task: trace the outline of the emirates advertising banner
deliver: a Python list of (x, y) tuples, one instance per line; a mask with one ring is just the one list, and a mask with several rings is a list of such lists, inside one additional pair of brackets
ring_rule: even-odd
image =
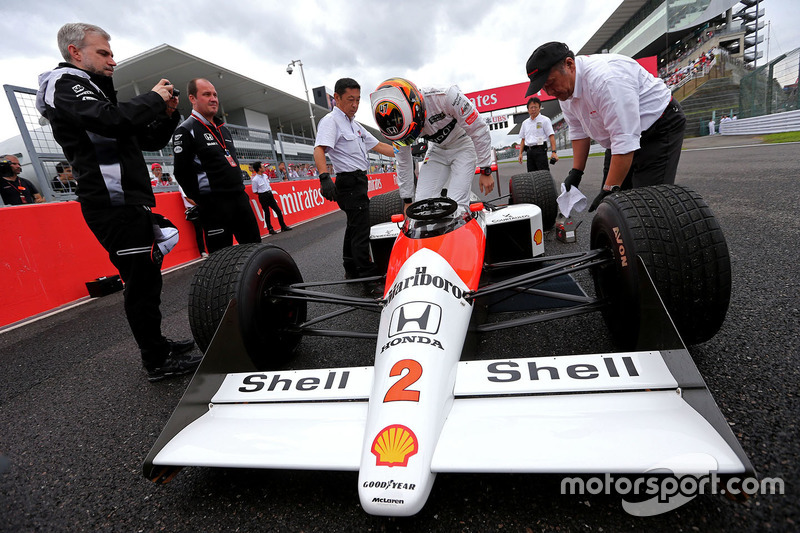
[[(498, 110), (516, 107), (517, 106), (525, 106), (528, 99), (524, 96), (530, 82), (527, 81), (517, 84), (474, 92), (465, 94), (476, 107), (480, 113), (486, 113)], [(636, 59), (648, 72), (657, 77), (657, 59), (655, 55), (649, 57)], [(542, 90), (535, 94), (543, 102), (554, 99), (554, 97)]]

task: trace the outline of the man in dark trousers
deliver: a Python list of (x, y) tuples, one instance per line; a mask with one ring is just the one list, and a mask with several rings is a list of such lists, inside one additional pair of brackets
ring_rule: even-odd
[(388, 157), (394, 157), (393, 147), (379, 141), (354, 119), (360, 100), (360, 86), (354, 79), (344, 78), (336, 82), (334, 89), (335, 109), (320, 120), (314, 150), (314, 159), (317, 169), (327, 169), (326, 154), (331, 158), (337, 179), (335, 185), (327, 171), (319, 175), (322, 196), (329, 201), (336, 201), (347, 217), (343, 248), (343, 264), (347, 278), (356, 278), (381, 274), (369, 259), (369, 206), (367, 170), (369, 166), (367, 151), (373, 150)]
[(540, 113), (541, 109), (541, 100), (536, 97), (529, 99), (527, 105), (529, 116), (522, 124), (520, 131), (520, 140), (518, 161), (522, 164), (523, 154), (527, 152), (527, 171), (548, 170), (548, 156), (547, 145), (549, 140), (550, 150), (550, 158), (556, 161), (558, 160), (554, 132), (550, 119)]
[(268, 177), (264, 172), (263, 165), (259, 162), (254, 162), (251, 166), (255, 174), (251, 179), (253, 193), (258, 195), (259, 201), (264, 211), (264, 219), (269, 232), (272, 236), (277, 233), (272, 226), (271, 220), (270, 209), (275, 213), (282, 231), (290, 231), (292, 228), (286, 225), (282, 213), (274, 196)]
[(218, 95), (214, 86), (206, 79), (198, 78), (190, 81), (187, 87), (188, 96), (193, 108), (192, 115), (178, 127), (173, 136), (174, 166), (175, 177), (187, 196), (197, 204), (201, 222), (206, 234), (206, 244), (210, 253), (232, 245), (234, 236), (239, 243), (261, 243), (261, 238), (257, 222), (244, 187), (243, 177), (230, 132), (216, 115), (219, 107)]
[(127, 319), (141, 352), (142, 360), (151, 382), (193, 371), (200, 362), (200, 357), (186, 354), (194, 345), (192, 340), (172, 341), (161, 334), (160, 296), (162, 285), (160, 268), (164, 251), (156, 240), (157, 222), (164, 220), (150, 211), (156, 204), (142, 150), (154, 151), (165, 147), (179, 119), (175, 110), (179, 99), (172, 97), (173, 86), (164, 78), (153, 89), (126, 102), (118, 102), (112, 79), (115, 63), (109, 44), (110, 35), (96, 25), (70, 22), (58, 31), (58, 46), (65, 61), (55, 69), (40, 75), (36, 107), (49, 120), (55, 140), (60, 144), (78, 182), (78, 198), (85, 221), (104, 248), (125, 283), (124, 302)]

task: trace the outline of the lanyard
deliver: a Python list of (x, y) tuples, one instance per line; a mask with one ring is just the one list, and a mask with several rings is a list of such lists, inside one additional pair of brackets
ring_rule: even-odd
[(27, 204), (28, 202), (24, 194), (27, 189), (21, 182), (18, 175), (13, 182), (3, 179), (4, 182), (3, 187), (9, 186), (17, 191), (20, 196), (20, 200), (23, 204)]
[(192, 117), (206, 127), (206, 128), (212, 135), (219, 145), (225, 150), (226, 154), (228, 153), (226, 145), (224, 141), (224, 137), (218, 127), (214, 125), (215, 128), (220, 135), (219, 139), (205, 121), (199, 119), (198, 117), (193, 114)]

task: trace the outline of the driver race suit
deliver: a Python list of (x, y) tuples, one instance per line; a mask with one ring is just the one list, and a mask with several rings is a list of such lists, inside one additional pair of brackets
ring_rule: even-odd
[(491, 139), (488, 127), (473, 104), (455, 84), (448, 89), (421, 88), (426, 110), (425, 123), (420, 136), (430, 143), (420, 170), (414, 195), (414, 176), (411, 146), (395, 146), (396, 165), (401, 198), (417, 200), (439, 197), (443, 189), (447, 188), (447, 196), (464, 206), (469, 204), (471, 185), (475, 175), (476, 166), (489, 166), (491, 162)]

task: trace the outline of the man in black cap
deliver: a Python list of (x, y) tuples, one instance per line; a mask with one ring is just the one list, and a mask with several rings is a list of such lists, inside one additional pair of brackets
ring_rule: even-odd
[(567, 190), (580, 183), (585, 167), (592, 138), (606, 149), (604, 168), (603, 189), (592, 203), (589, 211), (594, 211), (606, 195), (618, 190), (651, 185), (674, 183), (685, 129), (685, 116), (680, 106), (662, 80), (653, 76), (633, 59), (615, 54), (602, 54), (576, 57), (565, 43), (549, 42), (537, 48), (527, 61), (526, 68), (530, 82), (526, 97), (543, 89), (550, 95), (559, 99), (570, 133), (573, 151), (573, 168), (564, 182)]

